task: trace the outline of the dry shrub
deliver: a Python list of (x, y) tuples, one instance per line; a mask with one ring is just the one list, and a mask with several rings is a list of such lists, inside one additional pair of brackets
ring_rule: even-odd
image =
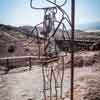
[(84, 66), (90, 66), (94, 64), (95, 62), (94, 57), (90, 57), (86, 56), (84, 60)]
[[(74, 59), (74, 66), (77, 67), (82, 67), (83, 65), (83, 58), (80, 56), (76, 56)], [(69, 60), (66, 64), (65, 62), (65, 67), (68, 68), (71, 66), (71, 60)]]

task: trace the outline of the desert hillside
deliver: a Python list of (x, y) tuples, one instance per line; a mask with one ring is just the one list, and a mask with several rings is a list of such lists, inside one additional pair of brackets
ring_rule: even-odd
[[(11, 56), (21, 56), (26, 55), (24, 56), (29, 55), (36, 55), (37, 50), (36, 46), (37, 47), (36, 41), (34, 41), (36, 37), (35, 35), (37, 34), (32, 34), (31, 36), (31, 32), (33, 28), (32, 26), (24, 26), (18, 27), (7, 25), (0, 24), (0, 57)], [(75, 33), (75, 39), (78, 40), (99, 40), (100, 38), (100, 32), (85, 32), (80, 30), (76, 30)], [(58, 39), (62, 39), (61, 36), (62, 34), (60, 29), (56, 35), (55, 35), (56, 37), (54, 38)], [(40, 31), (42, 30), (39, 26), (38, 30)], [(12, 49), (14, 50), (9, 50)], [(70, 33), (69, 34), (70, 36)], [(67, 40), (67, 37), (66, 38)]]

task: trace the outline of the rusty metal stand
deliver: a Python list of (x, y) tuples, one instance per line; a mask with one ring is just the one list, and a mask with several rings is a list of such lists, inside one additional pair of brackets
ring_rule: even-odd
[(75, 26), (74, 28), (75, 20), (74, 22), (75, 18), (75, 0), (71, 0), (71, 16), (72, 24), (71, 29), (72, 33), (71, 40), (71, 89), (70, 93), (71, 91), (70, 100), (74, 100), (74, 30)]

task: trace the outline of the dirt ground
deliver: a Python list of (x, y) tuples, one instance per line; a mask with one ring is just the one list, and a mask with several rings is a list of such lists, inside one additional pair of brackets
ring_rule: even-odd
[[(4, 75), (0, 75), (0, 100), (41, 100), (42, 96), (42, 92), (41, 92), (43, 88), (42, 72), (41, 72), (42, 70), (40, 66), (33, 66), (31, 71), (29, 71), (29, 70), (25, 68), (24, 71), (22, 68), (18, 69), (14, 69), (9, 72), (9, 74)], [(92, 73), (92, 67), (90, 66), (87, 67), (85, 66), (81, 67), (76, 67), (75, 70), (75, 82), (80, 77), (84, 75), (88, 75), (88, 74)], [(70, 68), (67, 68), (65, 71), (64, 81), (63, 86), (63, 91), (64, 89), (63, 93), (65, 97), (66, 94), (66, 91), (69, 90), (70, 86)], [(80, 52), (76, 54), (83, 56), (84, 58), (88, 56), (92, 56), (98, 52)]]

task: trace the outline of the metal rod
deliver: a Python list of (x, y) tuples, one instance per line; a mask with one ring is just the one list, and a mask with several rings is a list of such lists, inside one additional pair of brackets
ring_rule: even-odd
[[(64, 16), (60, 21), (55, 30), (53, 34), (49, 37), (48, 41), (51, 41), (49, 40), (53, 37), (54, 37), (57, 31), (62, 23), (64, 19)], [(49, 42), (48, 42), (46, 46), (45, 45), (45, 50), (46, 50), (49, 44)]]
[(42, 65), (42, 69), (43, 81), (43, 88), (44, 100), (46, 100), (46, 83), (45, 76), (44, 67), (47, 65), (45, 64)]
[(52, 77), (53, 71), (52, 66), (51, 64), (51, 68), (50, 79), (50, 100), (52, 100)]
[(64, 73), (64, 66), (65, 68), (64, 63), (65, 65), (64, 61), (64, 57), (61, 57), (62, 61), (62, 71), (61, 84), (61, 89), (60, 96), (62, 99), (63, 93), (63, 85)]
[(57, 86), (57, 79), (55, 75), (54, 69), (52, 70), (55, 83), (55, 90), (56, 96), (55, 94), (56, 98), (55, 100), (57, 100), (58, 95)]
[(74, 34), (75, 28), (74, 30), (75, 26), (75, 0), (71, 0), (71, 17), (72, 23), (71, 32), (72, 30), (71, 39), (71, 91), (70, 100), (74, 100)]

